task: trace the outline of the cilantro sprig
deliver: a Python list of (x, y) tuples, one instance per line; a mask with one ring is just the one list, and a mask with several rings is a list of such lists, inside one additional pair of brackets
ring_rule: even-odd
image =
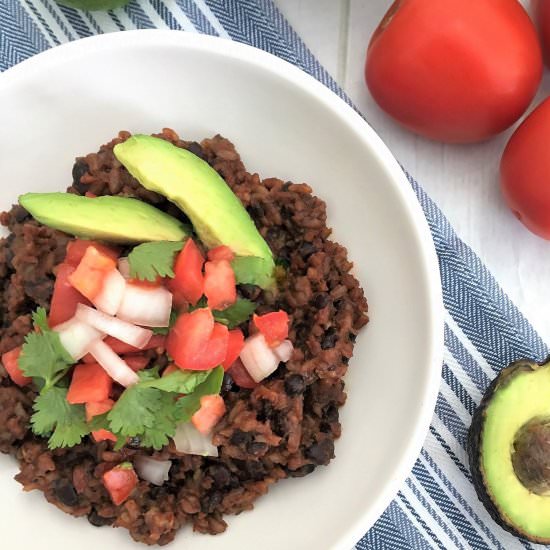
[[(139, 437), (141, 445), (159, 450), (169, 443), (169, 438), (174, 436), (178, 423), (190, 420), (192, 415), (199, 409), (201, 396), (219, 393), (223, 379), (223, 367), (218, 367), (210, 371), (177, 371), (165, 377), (160, 377), (158, 368), (143, 370), (138, 373), (140, 381), (123, 392), (109, 413), (94, 418), (90, 425), (93, 430), (106, 429), (112, 432), (118, 438), (114, 449), (120, 449), (125, 445), (128, 438)], [(185, 397), (179, 396), (186, 393)]]
[(155, 242), (144, 243), (136, 246), (128, 256), (131, 277), (142, 280), (155, 281), (158, 276), (163, 277), (174, 277), (174, 266), (175, 256), (183, 247), (184, 242), (159, 241)]

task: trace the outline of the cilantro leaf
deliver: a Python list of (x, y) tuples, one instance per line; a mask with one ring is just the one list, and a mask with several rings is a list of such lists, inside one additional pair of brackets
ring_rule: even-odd
[(227, 325), (229, 329), (233, 329), (249, 319), (249, 318), (255, 310), (257, 306), (255, 303), (247, 299), (243, 299), (239, 298), (234, 304), (222, 311), (214, 310), (213, 313), (215, 320), (223, 324)]
[(161, 407), (156, 416), (153, 428), (146, 428), (140, 436), (142, 446), (149, 447), (159, 450), (169, 443), (169, 439), (175, 435), (177, 425), (175, 415), (175, 400), (173, 395), (169, 393), (161, 392)]
[(199, 410), (200, 406), (200, 399), (204, 396), (208, 395), (219, 394), (223, 380), (224, 374), (224, 368), (220, 366), (209, 372), (209, 375), (203, 383), (196, 387), (194, 391), (190, 394), (178, 399), (175, 405), (175, 412), (178, 423), (190, 421), (193, 414)]
[(39, 307), (32, 315), (34, 326), (39, 328), (43, 332), (50, 330), (50, 328), (47, 319), (47, 314), (45, 308)]
[(32, 332), (27, 335), (22, 348), (22, 352), (18, 363), (23, 373), (29, 377), (41, 379), (44, 384), (44, 389), (48, 389), (56, 383), (67, 371), (70, 366), (74, 361), (62, 345), (58, 333), (48, 330), (41, 332)]
[(166, 376), (156, 379), (148, 381), (142, 383), (142, 387), (150, 387), (158, 389), (164, 392), (180, 393), (188, 394), (193, 392), (196, 388), (198, 386), (206, 380), (210, 374), (210, 371), (188, 371), (179, 370)]
[(176, 253), (180, 251), (183, 247), (184, 242), (158, 241), (154, 242), (144, 243), (135, 247), (128, 256), (131, 277), (151, 281), (155, 281), (158, 276), (165, 277), (174, 277), (173, 267)]
[(31, 418), (32, 429), (35, 434), (43, 436), (49, 436), (49, 448), (53, 449), (61, 447), (71, 447), (79, 444), (84, 436), (91, 432), (85, 420), (85, 409), (83, 405), (70, 405), (67, 400), (67, 389), (54, 387), (37, 396), (33, 406), (35, 412)]

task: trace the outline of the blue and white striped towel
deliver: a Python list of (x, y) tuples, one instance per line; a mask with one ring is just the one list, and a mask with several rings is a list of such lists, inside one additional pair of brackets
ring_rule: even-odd
[[(514, 538), (494, 523), (477, 500), (468, 468), (465, 446), (471, 415), (483, 392), (500, 368), (515, 359), (534, 355), (539, 360), (545, 357), (547, 351), (543, 342), (502, 291), (495, 280), (476, 256), (456, 235), (441, 212), (413, 179), (409, 178), (429, 223), (439, 258), (445, 308), (445, 351), (440, 391), (434, 416), (425, 444), (410, 476), (384, 514), (357, 545), (358, 549), (480, 549), (495, 548), (507, 550), (537, 547)], [(291, 62), (315, 77), (347, 101), (341, 89), (308, 50), (270, 0), (134, 0), (126, 7), (106, 13), (87, 13), (59, 6), (52, 0), (0, 0), (0, 72), (30, 56), (60, 43), (99, 33), (138, 28), (170, 28), (221, 36), (256, 46)]]

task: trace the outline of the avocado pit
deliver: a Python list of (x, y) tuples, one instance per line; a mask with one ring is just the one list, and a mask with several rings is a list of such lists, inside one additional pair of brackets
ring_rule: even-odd
[(512, 459), (513, 468), (519, 480), (529, 491), (542, 496), (550, 496), (550, 417), (535, 418), (526, 423), (518, 430), (513, 444)]

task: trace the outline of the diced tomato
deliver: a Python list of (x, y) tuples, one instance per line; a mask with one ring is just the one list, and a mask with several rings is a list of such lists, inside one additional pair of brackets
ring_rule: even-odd
[(103, 441), (111, 441), (115, 442), (117, 441), (117, 437), (110, 431), (105, 429), (99, 429), (101, 430), (92, 431), (91, 434), (93, 438), (96, 443), (99, 443)]
[(64, 262), (76, 268), (84, 256), (88, 247), (92, 246), (105, 255), (110, 256), (113, 260), (117, 260), (119, 256), (119, 251), (116, 249), (91, 240), (76, 239), (71, 241), (67, 245), (67, 251), (65, 261)]
[(204, 308), (180, 315), (168, 337), (167, 350), (179, 367), (183, 369), (194, 370), (208, 370), (222, 364), (226, 356), (229, 337), (227, 327), (218, 323), (214, 323), (212, 312), (208, 309)]
[(237, 299), (236, 282), (235, 274), (229, 261), (225, 260), (219, 260), (214, 262), (210, 261), (206, 262), (205, 266), (204, 289), (204, 293), (207, 298), (209, 307), (215, 310), (222, 310), (234, 303)]
[(88, 352), (81, 360), (82, 362), (88, 364), (97, 363), (96, 359), (89, 353)]
[(125, 462), (108, 471), (103, 474), (103, 483), (110, 495), (112, 502), (117, 506), (123, 503), (131, 494), (137, 485), (138, 483), (138, 478), (131, 463)]
[(67, 401), (72, 404), (77, 404), (104, 401), (108, 399), (111, 391), (113, 382), (110, 377), (100, 365), (96, 364), (80, 364), (75, 367), (67, 396)]
[[(86, 419), (89, 423), (93, 417), (103, 414), (111, 410), (114, 405), (114, 400), (108, 399), (104, 401), (88, 403), (85, 404), (86, 414)], [(103, 441), (112, 441), (116, 442), (117, 440), (116, 436), (108, 430), (104, 429), (99, 429), (101, 430), (92, 431), (92, 436), (96, 443)]]
[(122, 357), (129, 367), (135, 372), (139, 371), (145, 368), (149, 363), (150, 359), (140, 354), (135, 354), (131, 355), (126, 355)]
[(101, 293), (105, 279), (110, 272), (116, 268), (116, 261), (108, 255), (103, 253), (93, 246), (89, 246), (86, 250), (85, 254), (73, 273), (69, 277), (70, 283), (82, 294), (87, 298), (92, 301)]
[(258, 384), (250, 375), (248, 371), (244, 366), (241, 360), (238, 358), (227, 372), (232, 378), (235, 383), (240, 387), (244, 389), (251, 389), (255, 388)]
[(120, 355), (131, 353), (138, 353), (142, 351), (161, 348), (165, 350), (167, 337), (164, 335), (158, 334), (154, 334), (145, 347), (140, 349), (130, 345), (115, 338), (108, 335), (104, 340), (104, 341), (114, 352)]
[(235, 329), (228, 332), (228, 345), (227, 350), (226, 357), (222, 365), (226, 371), (231, 368), (234, 362), (236, 361), (240, 354), (244, 345), (244, 335), (240, 329)]
[(206, 435), (210, 433), (214, 427), (224, 415), (226, 411), (224, 400), (220, 395), (207, 395), (200, 398), (200, 408), (192, 417), (192, 422), (198, 431)]
[(18, 360), (22, 350), (22, 346), (19, 346), (3, 354), (1, 358), (4, 367), (14, 383), (20, 386), (25, 386), (32, 382), (31, 378), (25, 376), (18, 365)]
[(234, 253), (228, 246), (222, 245), (208, 251), (207, 256), (210, 261), (226, 260), (230, 262), (234, 259)]
[(111, 410), (114, 405), (114, 401), (111, 399), (105, 399), (107, 400), (96, 402), (89, 402), (85, 404), (86, 415), (86, 419), (89, 423), (93, 417), (103, 414)]
[(48, 320), (50, 327), (54, 327), (69, 320), (75, 315), (78, 304), (81, 303), (87, 305), (91, 305), (89, 301), (70, 283), (69, 278), (77, 268), (67, 263), (62, 263), (58, 268), (50, 309)]
[(280, 310), (275, 312), (271, 312), (260, 316), (256, 315), (253, 316), (253, 320), (254, 324), (263, 335), (270, 347), (275, 347), (288, 338), (289, 328), (289, 318), (287, 312)]
[(172, 373), (177, 371), (180, 370), (178, 366), (174, 364), (169, 364), (164, 370), (162, 374), (163, 377), (172, 374)]
[(174, 268), (175, 277), (168, 282), (168, 288), (175, 294), (184, 299), (193, 305), (195, 305), (203, 295), (204, 287), (204, 278), (202, 272), (202, 268), (204, 263), (204, 259), (200, 251), (192, 239), (190, 237), (186, 242), (182, 250), (177, 257)]
[(85, 194), (86, 197), (89, 198), (97, 198), (97, 195), (89, 191), (88, 190)]

